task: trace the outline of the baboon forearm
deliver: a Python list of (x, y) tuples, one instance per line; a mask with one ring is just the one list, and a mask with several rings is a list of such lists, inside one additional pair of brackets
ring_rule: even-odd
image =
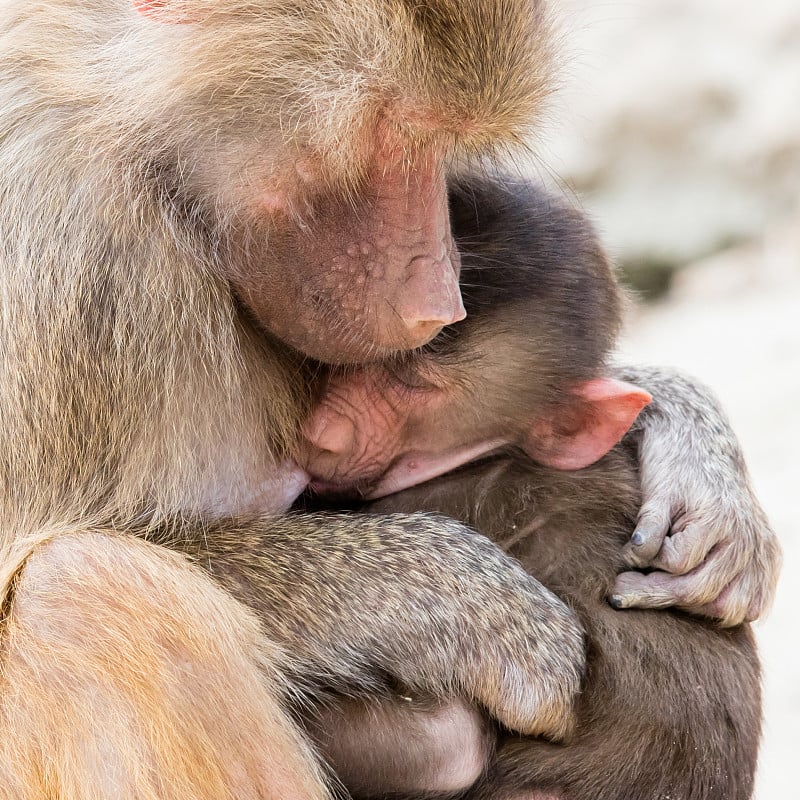
[(699, 495), (708, 486), (713, 486), (716, 498), (725, 498), (727, 503), (747, 502), (751, 512), (759, 517), (757, 521), (764, 530), (768, 530), (766, 519), (753, 494), (750, 479), (739, 442), (719, 401), (705, 385), (679, 371), (663, 367), (625, 366), (618, 368), (619, 376), (648, 390), (654, 399), (640, 414), (629, 435), (638, 442), (644, 496), (659, 490), (663, 483), (683, 477), (685, 483), (695, 486)]
[(713, 474), (723, 485), (730, 484), (732, 478), (746, 473), (742, 452), (728, 419), (718, 400), (705, 385), (680, 371), (664, 367), (636, 366), (627, 365), (616, 368), (618, 376), (649, 391), (653, 397), (651, 404), (642, 410), (630, 434), (637, 437), (644, 452), (658, 440), (665, 445), (684, 448), (683, 457), (696, 460), (688, 461), (684, 468), (694, 469), (694, 463), (701, 462), (704, 474)]
[(573, 697), (582, 675), (584, 657), (582, 631), (571, 610), (489, 541), (460, 524), (440, 517), (420, 514), (382, 516), (298, 515), (277, 519), (253, 518), (233, 524), (223, 523), (188, 530), (181, 544), (233, 594), (258, 612), (268, 636), (286, 648), (292, 659), (286, 668), (302, 683), (353, 691), (385, 689), (381, 676), (390, 676), (410, 688), (443, 696), (457, 694), (482, 703), (512, 727), (558, 736), (565, 732)]

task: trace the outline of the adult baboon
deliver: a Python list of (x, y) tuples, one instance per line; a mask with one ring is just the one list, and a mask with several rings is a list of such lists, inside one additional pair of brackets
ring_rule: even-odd
[[(158, 529), (181, 537), (186, 520), (239, 527), (234, 517), (251, 512), (257, 531), (287, 506), (305, 480), (294, 459), (315, 382), (306, 357), (346, 364), (372, 362), (426, 342), (463, 314), (446, 206), (445, 176), (450, 167), (521, 139), (549, 84), (544, 4), (527, 0), (409, 3), (404, 0), (137, 0), (7, 0), (0, 8), (0, 281), (0, 420), (0, 534), (3, 552), (3, 660), (0, 729), (0, 797), (127, 798), (319, 797), (325, 790), (302, 739), (282, 709), (282, 691), (298, 692), (296, 676), (354, 691), (380, 686), (388, 673), (436, 694), (454, 690), (515, 728), (558, 736), (565, 728), (583, 657), (575, 619), (512, 562), (451, 522), (432, 529), (409, 517), (362, 536), (356, 519), (348, 542), (341, 519), (276, 523), (274, 547), (305, 555), (302, 570), (288, 576), (274, 559), (275, 609), (265, 630), (218, 586), (170, 550), (128, 535)], [(348, 566), (354, 546), (378, 565), (392, 548), (428, 551), (445, 534), (454, 544), (437, 568), (505, 608), (506, 649), (489, 646), (497, 631), (474, 627), (473, 607), (458, 592), (425, 614), (431, 579), (380, 569), (383, 596), (397, 597), (399, 609), (374, 604), (375, 581), (348, 571), (333, 592), (331, 563)], [(742, 549), (746, 607), (770, 581), (769, 544), (744, 505), (724, 531)], [(452, 630), (452, 649), (438, 648), (440, 626)], [(649, 497), (670, 516), (674, 497)], [(326, 585), (336, 603), (311, 602)], [(550, 639), (541, 640), (543, 605)], [(411, 631), (405, 622), (424, 609)]]

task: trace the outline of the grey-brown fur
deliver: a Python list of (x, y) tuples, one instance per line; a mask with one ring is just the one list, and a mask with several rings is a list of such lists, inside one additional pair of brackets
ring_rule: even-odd
[(625, 561), (630, 568), (656, 568), (649, 578), (629, 571), (613, 587), (620, 606), (665, 607), (675, 605), (731, 625), (756, 618), (770, 606), (781, 565), (780, 545), (753, 490), (739, 442), (717, 398), (701, 382), (676, 370), (657, 366), (613, 365), (613, 349), (624, 305), (614, 272), (589, 223), (575, 210), (531, 184), (508, 181), (472, 181), (456, 187), (451, 194), (455, 230), (464, 251), (463, 290), (469, 319), (447, 331), (434, 343), (440, 363), (464, 361), (466, 368), (452, 371), (452, 379), (472, 388), (472, 403), (462, 411), (465, 416), (499, 415), (509, 420), (530, 419), (549, 405), (565, 404), (565, 390), (604, 369), (651, 392), (653, 400), (639, 416), (633, 431), (643, 483), (643, 504), (633, 528), (642, 534), (642, 544), (625, 546)]
[(621, 552), (640, 503), (637, 471), (630, 446), (620, 446), (601, 462), (578, 473), (557, 472), (511, 456), (471, 467), (374, 504), (373, 511), (425, 509), (458, 518), (485, 533), (578, 612), (587, 636), (587, 670), (578, 705), (576, 732), (559, 745), (501, 734), (498, 752), (485, 780), (468, 796), (478, 798), (513, 798), (534, 790), (571, 800), (747, 800), (752, 792), (761, 723), (759, 667), (753, 637), (748, 625), (722, 630), (711, 623), (673, 611), (616, 611), (606, 602), (617, 573), (622, 567)]
[(468, 316), (464, 322), (448, 328), (427, 347), (434, 363), (451, 372), (449, 380), (469, 387), (476, 417), (487, 411), (511, 421), (530, 420), (550, 406), (571, 404), (570, 390), (578, 383), (598, 376), (615, 342), (621, 325), (626, 300), (615, 270), (587, 217), (578, 209), (536, 183), (500, 176), (487, 180), (474, 178), (454, 183), (449, 194), (453, 230), (462, 252), (462, 292)]

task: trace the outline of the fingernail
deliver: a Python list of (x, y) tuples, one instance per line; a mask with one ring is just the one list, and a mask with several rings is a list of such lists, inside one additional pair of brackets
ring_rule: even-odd
[(625, 607), (625, 602), (623, 596), (619, 595), (613, 595), (609, 598), (609, 602), (614, 608), (621, 609)]
[(644, 542), (645, 538), (643, 533), (639, 531), (635, 531), (631, 539), (631, 543), (635, 546), (639, 546)]

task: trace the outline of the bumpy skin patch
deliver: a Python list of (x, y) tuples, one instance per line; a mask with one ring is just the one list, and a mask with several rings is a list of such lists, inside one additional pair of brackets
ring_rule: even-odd
[(372, 155), (367, 177), (356, 196), (346, 191), (308, 198), (308, 211), (298, 210), (302, 225), (287, 208), (282, 214), (272, 211), (266, 237), (268, 249), (262, 265), (252, 259), (233, 274), (233, 282), (241, 299), (263, 325), (293, 347), (320, 360), (330, 362), (364, 362), (423, 345), (447, 325), (464, 318), (465, 313), (458, 284), (460, 260), (450, 232), (445, 178), (441, 159), (434, 150), (406, 151), (383, 131), (384, 144)]

